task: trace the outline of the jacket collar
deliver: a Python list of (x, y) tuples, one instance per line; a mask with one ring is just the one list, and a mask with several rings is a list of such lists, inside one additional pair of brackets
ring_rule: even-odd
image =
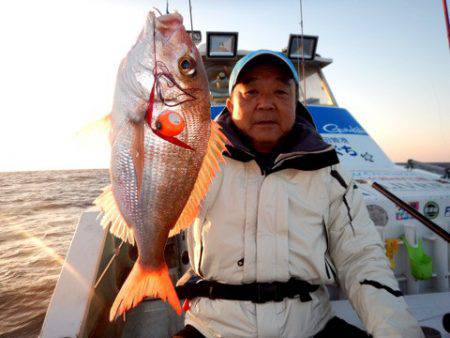
[(248, 139), (235, 125), (232, 121), (230, 112), (225, 108), (217, 118), (217, 121), (221, 126), (224, 133), (227, 137), (231, 144), (227, 146), (228, 154), (224, 154), (238, 161), (247, 162), (251, 160), (256, 160), (263, 173), (268, 174), (282, 169), (291, 168), (302, 170), (315, 170), (339, 163), (337, 155), (333, 147), (324, 141), (318, 132), (313, 120), (307, 109), (298, 101), (296, 109), (296, 119), (293, 128), (280, 144), (274, 150), (270, 155), (266, 155), (265, 161), (260, 161), (261, 155), (253, 149)]

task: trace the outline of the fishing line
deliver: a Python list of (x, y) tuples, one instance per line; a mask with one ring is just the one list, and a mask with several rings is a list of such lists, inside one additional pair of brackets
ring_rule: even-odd
[(162, 16), (162, 13), (161, 12), (158, 8), (154, 7), (152, 8), (156, 11), (157, 11), (160, 16)]
[(450, 149), (449, 145), (445, 136), (444, 126), (446, 125), (442, 117), (441, 112), (441, 105), (437, 95), (435, 89), (432, 79), (430, 79), (430, 85), (433, 96), (437, 107), (436, 111), (438, 116), (439, 121), (439, 125), (441, 133), (442, 140), (444, 141), (445, 147), (446, 149)]
[[(96, 289), (106, 273), (109, 269), (111, 265), (115, 259), (119, 254), (122, 247), (124, 243), (124, 241), (122, 241), (119, 246), (115, 248), (115, 252), (114, 253), (110, 259), (106, 266), (97, 280), (94, 285), (94, 289)], [(108, 227), (109, 229), (109, 224)]]
[[(152, 127), (152, 123), (154, 103), (155, 90), (161, 102), (166, 106), (173, 107), (191, 100), (195, 100), (195, 97), (180, 86), (168, 69), (164, 62), (157, 60), (156, 49), (156, 20), (153, 20), (153, 59), (154, 65), (153, 74), (154, 80), (149, 99), (149, 103), (148, 103), (146, 119), (152, 131), (161, 138), (173, 144), (190, 150), (195, 151), (192, 147), (180, 140), (172, 136), (163, 135), (156, 129)], [(165, 100), (160, 85), (160, 77), (164, 77), (167, 83), (172, 83), (169, 87), (175, 86), (185, 94), (191, 98), (189, 99), (171, 104)], [(158, 66), (162, 69), (159, 72)]]

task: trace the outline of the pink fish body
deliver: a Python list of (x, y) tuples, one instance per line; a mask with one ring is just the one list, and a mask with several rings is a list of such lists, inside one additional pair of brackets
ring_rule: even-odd
[(111, 141), (112, 149), (110, 175), (112, 183), (95, 202), (103, 211), (102, 226), (109, 226), (112, 233), (130, 243), (137, 244), (139, 256), (131, 272), (118, 294), (110, 312), (110, 321), (136, 305), (145, 297), (158, 297), (169, 302), (180, 315), (181, 309), (164, 260), (164, 248), (168, 237), (189, 226), (197, 214), (199, 205), (223, 159), (222, 154), (226, 140), (216, 124), (211, 121), (208, 83), (201, 57), (182, 24), (182, 17), (177, 13), (157, 17), (150, 11), (144, 28), (137, 41), (119, 67), (111, 120)]

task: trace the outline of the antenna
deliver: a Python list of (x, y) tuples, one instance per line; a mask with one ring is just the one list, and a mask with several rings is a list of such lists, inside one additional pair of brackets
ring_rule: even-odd
[(169, 0), (166, 0), (166, 14), (169, 14)]
[(189, 6), (190, 20), (191, 28), (191, 32), (193, 32), (193, 26), (192, 11), (191, 0), (189, 0)]
[[(301, 0), (300, 0), (300, 4), (299, 2), (300, 8), (300, 13), (299, 30), (300, 35), (301, 35), (302, 27), (302, 7), (301, 9), (302, 5)], [(300, 78), (300, 62), (299, 58), (296, 59), (297, 63), (297, 73)], [(298, 40), (296, 40), (297, 42), (298, 45)], [(289, 49), (289, 46), (288, 47)]]
[[(300, 21), (301, 41), (301, 58), (302, 70), (301, 77), (303, 80), (303, 102), (306, 106), (306, 82), (305, 69), (304, 50), (304, 46), (303, 33), (304, 35), (303, 26), (303, 15), (302, 4), (302, 0), (300, 0)], [(297, 68), (299, 68), (299, 63), (299, 59), (297, 59)], [(299, 73), (299, 69), (297, 70)]]

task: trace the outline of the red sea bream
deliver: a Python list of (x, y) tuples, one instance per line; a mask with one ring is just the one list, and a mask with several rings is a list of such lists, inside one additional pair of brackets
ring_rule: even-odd
[(150, 11), (145, 26), (135, 44), (119, 67), (112, 112), (110, 137), (112, 146), (110, 174), (112, 183), (95, 202), (103, 211), (102, 226), (109, 226), (112, 233), (130, 243), (137, 244), (139, 256), (131, 272), (118, 294), (110, 312), (111, 321), (139, 303), (145, 297), (158, 297), (169, 302), (180, 315), (181, 307), (170, 278), (164, 258), (164, 248), (168, 237), (189, 226), (197, 214), (200, 203), (221, 162), (226, 140), (219, 128), (210, 118), (209, 92), (207, 79), (200, 55), (183, 26), (181, 16), (177, 13), (158, 16)]

